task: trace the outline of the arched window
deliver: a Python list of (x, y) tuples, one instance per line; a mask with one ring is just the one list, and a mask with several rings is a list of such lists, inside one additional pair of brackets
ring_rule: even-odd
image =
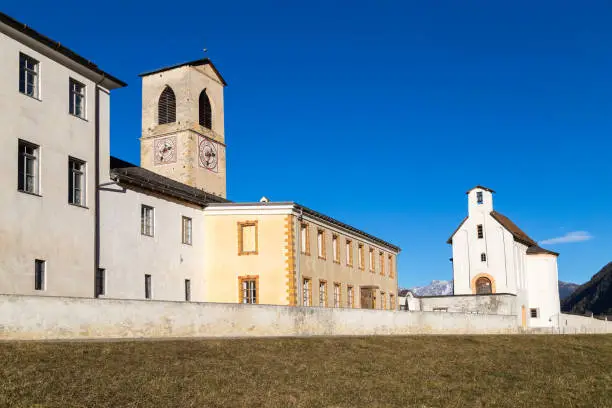
[(206, 90), (204, 90), (200, 93), (199, 100), (199, 124), (205, 128), (212, 129), (212, 113), (210, 101), (206, 93)]
[(176, 100), (175, 95), (172, 89), (168, 86), (166, 86), (160, 96), (158, 103), (158, 124), (172, 123), (176, 121)]
[(488, 278), (484, 277), (479, 277), (481, 278), (478, 278), (475, 285), (476, 287), (476, 294), (491, 294), (492, 292), (492, 286), (491, 282)]

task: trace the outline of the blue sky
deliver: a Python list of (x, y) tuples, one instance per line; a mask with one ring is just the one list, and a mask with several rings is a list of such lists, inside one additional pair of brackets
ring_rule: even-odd
[(494, 206), (538, 241), (570, 236), (546, 247), (560, 252), (559, 279), (583, 283), (612, 259), (612, 24), (611, 2), (531, 1), (430, 1), (188, 2), (177, 2), (174, 8), (158, 0), (146, 3), (111, 0), (99, 3), (4, 0), (2, 11), (69, 47), (130, 85), (112, 94), (111, 154), (136, 163), (139, 159), (141, 88), (137, 73), (203, 57), (203, 47), (229, 83), (225, 95), (229, 199), (250, 202), (265, 195), (274, 200), (294, 200), (400, 245), (403, 250), (398, 264), (400, 286), (423, 285), (434, 279), (452, 279), (451, 248), (444, 242), (467, 213), (465, 190), (479, 183), (497, 190)]

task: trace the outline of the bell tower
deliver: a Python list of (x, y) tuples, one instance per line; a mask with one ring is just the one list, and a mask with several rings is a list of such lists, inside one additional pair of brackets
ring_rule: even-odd
[(223, 93), (226, 83), (209, 58), (197, 60), (141, 74), (142, 82), (142, 120), (141, 151), (141, 167), (180, 182), (226, 199), (226, 149), (224, 133), (224, 114)]

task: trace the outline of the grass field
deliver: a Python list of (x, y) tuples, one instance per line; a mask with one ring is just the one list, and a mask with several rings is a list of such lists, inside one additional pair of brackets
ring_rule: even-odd
[(32, 343), (0, 343), (0, 406), (7, 407), (300, 407), (612, 407), (612, 336), (464, 336), (258, 339), (104, 342)]

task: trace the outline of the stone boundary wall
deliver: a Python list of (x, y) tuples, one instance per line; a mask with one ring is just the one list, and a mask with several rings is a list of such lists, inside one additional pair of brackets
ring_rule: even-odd
[(519, 332), (515, 316), (437, 312), (382, 311), (358, 309), (341, 309), (310, 307), (287, 307), (283, 306), (124, 300), (10, 295), (0, 295), (0, 340), (88, 339), (134, 338), (209, 337), (234, 337), (364, 335), (455, 334), (506, 334)]
[(562, 334), (600, 333), (612, 333), (612, 321), (599, 320), (593, 317), (588, 317), (584, 316), (561, 313), (558, 322), (559, 326), (556, 332)]
[(459, 295), (414, 297), (419, 301), (419, 311), (433, 311), (437, 308), (447, 309), (448, 312), (477, 313), (520, 316), (520, 312), (517, 308), (517, 299), (515, 295), (507, 294), (493, 294), (489, 295)]

